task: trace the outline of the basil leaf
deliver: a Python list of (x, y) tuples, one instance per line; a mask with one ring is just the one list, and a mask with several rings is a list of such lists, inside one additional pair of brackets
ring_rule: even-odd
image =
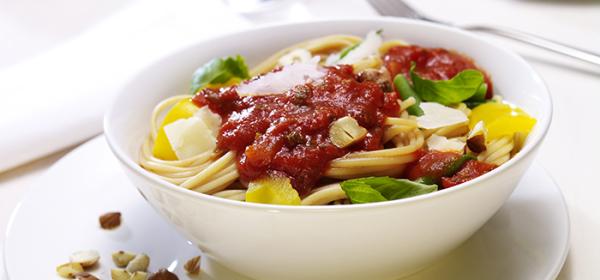
[(437, 185), (428, 185), (411, 181), (406, 179), (399, 179), (388, 177), (368, 177), (366, 178), (353, 179), (370, 186), (382, 194), (387, 200), (392, 200), (410, 197), (431, 192), (437, 190)]
[(433, 178), (429, 176), (425, 176), (417, 178), (414, 182), (427, 185), (432, 185), (436, 184), (436, 180)]
[(437, 185), (428, 185), (411, 181), (406, 179), (397, 179), (389, 177), (367, 177), (365, 178), (361, 178), (343, 181), (341, 184), (342, 189), (346, 192), (346, 194), (353, 203), (361, 203), (374, 202), (406, 198), (432, 192), (437, 190)]
[(488, 102), (493, 102), (489, 100), (484, 100), (486, 101), (476, 101), (472, 102), (470, 101), (466, 101), (464, 102), (467, 107), (471, 109), (473, 109), (478, 106)]
[(230, 79), (235, 78), (245, 79), (249, 78), (249, 73), (248, 68), (242, 56), (238, 55), (236, 57), (216, 58), (210, 61), (195, 71), (192, 78), (191, 89), (191, 93), (193, 94), (210, 84), (220, 84), (227, 83)]
[(466, 101), (475, 102), (484, 102), (486, 99), (487, 90), (488, 88), (487, 83), (483, 82), (474, 95)]
[(475, 95), (482, 86), (484, 82), (484, 76), (480, 71), (472, 69), (463, 70), (451, 79), (449, 80), (430, 80), (420, 77), (415, 71), (415, 64), (413, 63), (411, 67), (410, 72), (414, 90), (420, 96), (422, 100), (436, 102), (445, 105), (455, 104), (466, 100)]
[(342, 188), (353, 204), (365, 203), (387, 201), (387, 199), (380, 193), (368, 185), (360, 183), (347, 183), (347, 181), (341, 183)]
[(479, 88), (476, 93), (475, 95), (474, 95), (470, 98), (464, 101), (467, 107), (471, 109), (489, 101), (489, 100), (486, 99), (487, 91), (488, 87), (486, 83), (484, 82)]

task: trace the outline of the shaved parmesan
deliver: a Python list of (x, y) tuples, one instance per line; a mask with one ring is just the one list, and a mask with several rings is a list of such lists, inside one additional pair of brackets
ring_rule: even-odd
[(195, 116), (185, 119), (179, 119), (163, 127), (167, 138), (178, 159), (183, 160), (208, 151), (213, 151), (216, 147), (216, 140), (207, 124), (201, 119)]
[(310, 52), (309, 51), (305, 49), (299, 48), (300, 49), (295, 49), (283, 56), (278, 60), (278, 64), (281, 65), (290, 65), (294, 63), (307, 63), (311, 60), (312, 56)]
[(376, 31), (370, 31), (367, 35), (365, 39), (355, 48), (349, 52), (342, 58), (338, 60), (336, 64), (353, 64), (369, 56), (374, 55), (378, 55), (380, 46), (383, 42), (382, 36)]
[(417, 123), (420, 128), (429, 129), (435, 129), (452, 125), (468, 122), (468, 117), (460, 110), (455, 109), (433, 102), (422, 102), (420, 106), (424, 113), (423, 115), (417, 118)]
[(471, 138), (477, 135), (482, 135), (486, 136), (487, 134), (487, 130), (484, 125), (484, 121), (480, 121), (476, 123), (476, 124), (473, 128), (469, 133), (467, 137), (467, 138)]
[(426, 141), (427, 145), (430, 150), (443, 151), (441, 152), (451, 151), (455, 151), (462, 152), (464, 149), (466, 143), (456, 138), (449, 139), (443, 136), (440, 136), (436, 134), (432, 134)]
[(219, 132), (222, 120), (220, 116), (219, 115), (212, 112), (208, 107), (209, 106), (204, 106), (198, 110), (194, 115), (196, 117), (203, 121), (206, 126), (212, 133), (213, 137), (217, 137), (218, 132)]
[(340, 53), (336, 53), (328, 56), (325, 62), (325, 65), (331, 66), (336, 64), (340, 59)]
[(282, 67), (282, 70), (275, 72), (271, 72), (247, 83), (239, 85), (237, 88), (238, 94), (242, 96), (256, 96), (278, 94), (284, 93), (294, 87), (294, 86), (304, 84), (310, 81), (318, 81), (325, 75), (325, 71), (319, 68), (319, 66), (311, 62), (307, 63), (296, 63)]

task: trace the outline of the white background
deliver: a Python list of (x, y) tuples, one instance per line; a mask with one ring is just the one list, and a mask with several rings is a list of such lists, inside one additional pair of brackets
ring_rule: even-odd
[[(61, 135), (71, 135), (71, 141), (78, 141), (101, 131), (100, 120), (110, 96), (122, 81), (137, 69), (168, 52), (199, 39), (265, 22), (330, 17), (373, 16), (373, 11), (361, 0), (304, 1), (302, 5), (293, 5), (282, 12), (259, 18), (242, 18), (218, 1), (199, 0), (185, 1), (84, 0), (0, 0), (0, 138), (10, 139), (10, 135), (17, 135), (16, 142), (0, 141), (1, 158), (19, 149), (15, 145), (26, 142), (25, 148), (48, 147), (44, 152), (50, 151), (50, 141), (61, 141)], [(555, 101), (553, 125), (537, 160), (548, 169), (563, 191), (569, 207), (571, 219), (571, 249), (560, 279), (600, 279), (600, 240), (600, 186), (598, 182), (600, 151), (600, 67), (594, 67), (555, 56), (542, 51), (503, 41), (498, 43), (508, 44), (530, 61), (548, 85)], [(600, 1), (505, 0), (455, 1), (415, 0), (408, 2), (431, 16), (459, 23), (488, 23), (512, 27), (564, 42), (600, 52)], [(11, 213), (32, 184), (44, 184), (36, 180), (45, 169), (67, 152), (68, 148), (44, 158), (0, 174), (0, 233), (5, 232)], [(48, 125), (57, 137), (42, 139), (33, 136), (40, 123)], [(67, 125), (57, 129), (50, 125), (65, 121)]]

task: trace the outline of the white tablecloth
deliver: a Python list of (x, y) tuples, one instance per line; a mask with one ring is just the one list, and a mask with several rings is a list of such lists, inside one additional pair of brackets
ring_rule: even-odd
[[(279, 20), (304, 20), (308, 18), (370, 16), (374, 14), (367, 4), (359, 0), (303, 1), (301, 5), (292, 4), (287, 13), (271, 14), (267, 17), (247, 19), (236, 15), (219, 1), (197, 0), (160, 1), (110, 0), (97, 1), (83, 0), (20, 0), (0, 2), (0, 126), (3, 130), (0, 142), (0, 152), (7, 153), (17, 150), (10, 145), (41, 143), (33, 136), (46, 126), (53, 136), (44, 141), (60, 141), (60, 135), (75, 135), (71, 143), (76, 143), (100, 131), (100, 118), (110, 96), (128, 76), (151, 61), (172, 50), (202, 38), (236, 29), (249, 27), (252, 23)], [(570, 253), (560, 279), (597, 279), (600, 275), (600, 267), (596, 264), (600, 256), (600, 205), (597, 201), (600, 195), (595, 175), (600, 166), (596, 159), (600, 157), (600, 134), (597, 123), (600, 116), (600, 67), (593, 67), (505, 41), (499, 41), (513, 47), (529, 60), (546, 81), (553, 95), (555, 113), (552, 127), (538, 159), (550, 172), (562, 189), (570, 209), (572, 230)], [(600, 2), (588, 1), (483, 0), (479, 1), (457, 0), (453, 1), (413, 0), (412, 4), (429, 15), (460, 23), (492, 23), (512, 27), (600, 52)], [(67, 148), (48, 157), (0, 174), (0, 244), (13, 210), (42, 172), (71, 148)], [(15, 160), (26, 161), (29, 149), (21, 149)], [(42, 145), (41, 153), (51, 152)], [(86, 119), (84, 124), (73, 119)]]

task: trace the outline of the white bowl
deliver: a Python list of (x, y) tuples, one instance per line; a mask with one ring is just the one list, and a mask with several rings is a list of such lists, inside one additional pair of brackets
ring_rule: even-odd
[[(552, 107), (550, 96), (542, 80), (524, 60), (514, 53), (467, 32), (435, 24), (403, 19), (382, 18), (378, 19), (336, 20), (266, 26), (205, 41), (170, 55), (148, 67), (130, 82), (117, 97), (105, 118), (105, 131), (110, 147), (124, 167), (126, 173), (148, 202), (180, 232), (211, 258), (234, 271), (258, 279), (393, 279), (415, 272), (456, 248), (482, 226), (501, 206), (511, 193), (530, 164), (550, 124)], [(371, 204), (332, 206), (283, 206), (254, 204), (227, 200), (187, 190), (161, 180), (136, 164), (140, 147), (149, 130), (149, 119), (153, 108), (160, 100), (173, 95), (187, 93), (192, 73), (198, 67), (212, 58), (240, 54), (252, 65), (285, 47), (310, 38), (339, 33), (363, 36), (369, 31), (382, 28), (387, 38), (398, 38), (414, 44), (452, 49), (468, 55), (492, 76), (495, 91), (533, 115), (538, 121), (522, 151), (513, 159), (493, 171), (464, 184), (446, 190), (407, 199)]]

